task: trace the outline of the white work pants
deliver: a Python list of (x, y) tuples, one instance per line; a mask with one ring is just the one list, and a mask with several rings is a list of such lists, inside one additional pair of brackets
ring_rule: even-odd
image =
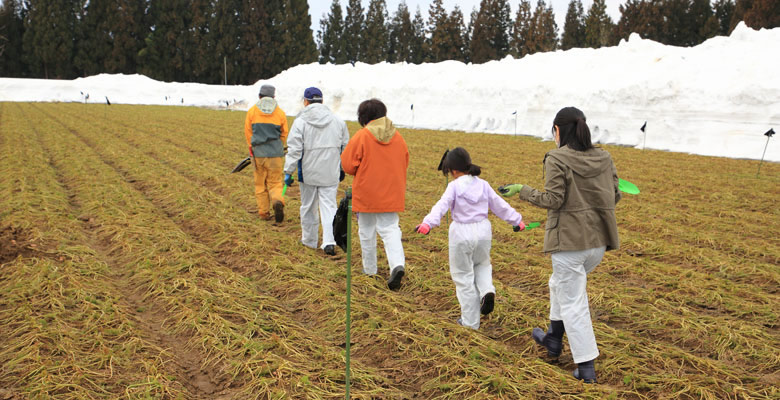
[(328, 245), (335, 245), (332, 223), (337, 209), (337, 197), (338, 185), (330, 186), (316, 186), (299, 183), (301, 198), (300, 214), (302, 233), (301, 243), (309, 248), (317, 248), (320, 219), (322, 222), (322, 248)]
[(362, 255), (363, 269), (363, 273), (373, 275), (377, 273), (376, 235), (379, 234), (383, 242), (389, 266), (391, 272), (396, 266), (405, 266), (405, 258), (401, 240), (402, 235), (399, 224), (399, 218), (398, 214), (394, 212), (382, 213), (370, 213), (360, 212), (358, 215), (358, 224)]
[(461, 309), (461, 324), (476, 330), (480, 325), (480, 306), (481, 298), (488, 293), (496, 293), (492, 281), (492, 266), (490, 260), (490, 253), (492, 242), (492, 234), (491, 225), (488, 219), (474, 223), (464, 224), (456, 222), (452, 222), (449, 228), (449, 259), (451, 276), (456, 288), (456, 293)]
[(553, 272), (549, 280), (550, 298), (550, 320), (559, 320), (563, 321), (574, 363), (581, 363), (595, 359), (599, 354), (592, 325), (586, 288), (587, 276), (601, 261), (605, 252), (605, 246), (581, 251), (565, 251), (553, 253), (551, 257)]

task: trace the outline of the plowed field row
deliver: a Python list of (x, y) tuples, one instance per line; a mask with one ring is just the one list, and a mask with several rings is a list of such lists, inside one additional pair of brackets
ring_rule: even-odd
[[(245, 152), (243, 114), (187, 108), (0, 103), (0, 184), (3, 245), (0, 306), (0, 332), (13, 332), (0, 346), (0, 396), (71, 398), (343, 398), (345, 256), (328, 257), (299, 245), (298, 188), (288, 190), (285, 223), (274, 225), (257, 219), (250, 173), (228, 174)], [(652, 398), (713, 399), (777, 398), (780, 363), (780, 334), (778, 330), (780, 226), (775, 200), (780, 193), (780, 166), (766, 163), (757, 179), (753, 162), (609, 147), (621, 176), (640, 186), (642, 195), (628, 196), (617, 206), (622, 249), (608, 254), (589, 281), (590, 304), (601, 355), (597, 361), (600, 385), (584, 386), (569, 376), (574, 367), (566, 347), (559, 365), (548, 364), (530, 338), (531, 328), (546, 324), (550, 259), (541, 252), (543, 228), (515, 234), (501, 221), (493, 218), (494, 241), (492, 256), (498, 305), (476, 333), (455, 325), (459, 311), (448, 269), (446, 229), (439, 228), (426, 238), (410, 233), (442, 193), (446, 181), (435, 169), (443, 149), (464, 146), (483, 169), (483, 177), (495, 186), (512, 181), (542, 188), (541, 159), (551, 144), (524, 137), (402, 130), (411, 152), (406, 211), (401, 216), (408, 275), (400, 292), (387, 291), (384, 280), (361, 275), (359, 243), (353, 243), (352, 394), (355, 398)], [(510, 201), (529, 221), (544, 221), (546, 213), (514, 199)]]

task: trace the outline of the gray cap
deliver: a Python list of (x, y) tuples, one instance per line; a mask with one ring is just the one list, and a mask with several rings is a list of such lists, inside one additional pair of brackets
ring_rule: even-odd
[(275, 97), (275, 87), (271, 85), (267, 84), (263, 84), (265, 85), (262, 85), (259, 92), (259, 96), (263, 97), (264, 96), (271, 97)]

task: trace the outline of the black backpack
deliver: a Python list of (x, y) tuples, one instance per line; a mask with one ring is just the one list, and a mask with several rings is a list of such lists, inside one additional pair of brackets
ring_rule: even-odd
[(333, 220), (333, 233), (336, 244), (345, 252), (347, 251), (347, 236), (348, 218), (350, 218), (348, 204), (351, 197), (345, 196), (340, 202)]

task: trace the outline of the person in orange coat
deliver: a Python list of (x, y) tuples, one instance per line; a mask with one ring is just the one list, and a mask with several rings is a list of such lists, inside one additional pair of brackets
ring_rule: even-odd
[(275, 220), (278, 224), (284, 220), (283, 177), (284, 150), (289, 130), (285, 113), (279, 108), (275, 99), (275, 86), (266, 84), (261, 86), (258, 103), (250, 108), (245, 118), (245, 137), (253, 160), (254, 168), (255, 195), (258, 207), (258, 212), (261, 219), (270, 220), (270, 205), (272, 204)]
[(355, 177), (352, 184), (353, 210), (358, 213), (358, 225), (362, 252), (363, 272), (369, 275), (377, 274), (376, 233), (382, 237), (391, 273), (387, 283), (391, 290), (399, 290), (405, 271), (405, 259), (402, 244), (398, 213), (404, 211), (405, 201), (406, 177), (409, 160), (408, 148), (402, 136), (386, 116), (387, 108), (379, 99), (371, 99), (360, 103), (358, 110), (358, 121), (364, 127), (352, 137), (341, 155), (342, 167), (345, 173)]

